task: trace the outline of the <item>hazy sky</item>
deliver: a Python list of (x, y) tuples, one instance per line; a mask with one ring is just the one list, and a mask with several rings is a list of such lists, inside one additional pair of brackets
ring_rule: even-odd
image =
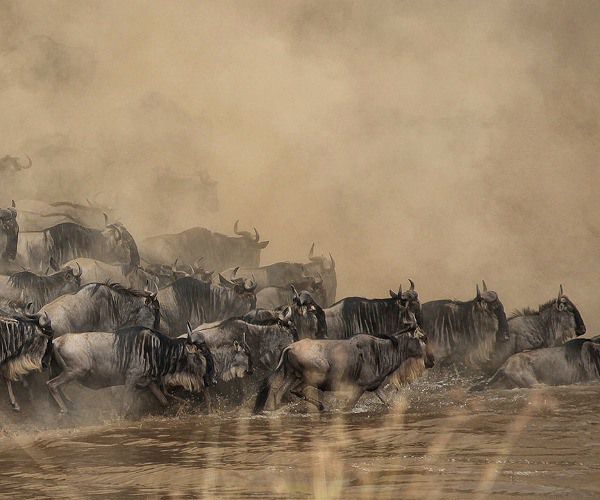
[(475, 282), (483, 278), (498, 291), (507, 308), (541, 303), (556, 294), (559, 282), (578, 305), (592, 332), (600, 325), (597, 290), (600, 231), (599, 209), (600, 3), (580, 1), (364, 2), (306, 1), (300, 2), (68, 1), (0, 1), (0, 122), (3, 132), (1, 154), (31, 155), (35, 167), (1, 189), (5, 206), (11, 198), (82, 199), (93, 195), (116, 206), (137, 236), (184, 229), (193, 223), (228, 233), (237, 217), (245, 227), (255, 225), (270, 243), (262, 262), (303, 258), (314, 240), (319, 252), (332, 252), (338, 264), (340, 295), (382, 296), (409, 276), (416, 280), (422, 299), (473, 296)]

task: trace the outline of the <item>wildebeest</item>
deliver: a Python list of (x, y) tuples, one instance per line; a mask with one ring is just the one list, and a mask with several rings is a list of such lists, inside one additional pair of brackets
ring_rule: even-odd
[(469, 368), (480, 369), (488, 362), (497, 343), (509, 340), (508, 324), (503, 305), (495, 291), (488, 291), (484, 281), (482, 291), (476, 286), (476, 297), (472, 300), (463, 302), (455, 300), (438, 300), (424, 303), (422, 307), (424, 329), (437, 363), (443, 361), (461, 364)]
[(290, 305), (294, 297), (294, 290), (304, 291), (308, 291), (316, 303), (322, 307), (324, 307), (326, 296), (322, 278), (318, 276), (316, 277), (307, 277), (301, 281), (296, 281), (290, 284), (286, 287), (278, 287), (272, 286), (264, 288), (256, 293), (257, 301), (257, 308), (268, 309), (274, 309), (283, 305)]
[[(125, 385), (127, 390), (124, 402), (124, 414), (129, 413), (135, 387), (146, 387), (164, 407), (168, 402), (162, 388), (179, 387), (191, 392), (203, 393), (207, 379), (213, 376), (207, 371), (213, 365), (211, 360), (207, 360), (208, 351), (203, 351), (189, 339), (171, 339), (155, 330), (138, 326), (118, 330), (114, 333), (106, 332), (90, 332), (63, 335), (53, 341), (53, 378), (47, 382), (48, 388), (63, 414), (68, 410), (63, 400), (61, 387), (72, 381), (76, 381), (88, 388), (95, 389)], [(59, 374), (54, 373), (56, 366), (60, 370)]]
[(28, 161), (27, 165), (21, 162), (18, 157), (10, 156), (11, 155), (6, 155), (0, 159), (0, 173), (2, 174), (15, 173), (21, 170), (28, 169), (32, 167), (32, 162), (31, 157), (27, 156)]
[[(290, 283), (300, 282), (308, 278), (317, 276), (321, 277), (324, 296), (322, 307), (326, 307), (334, 303), (337, 289), (337, 279), (334, 260), (332, 256), (327, 257), (321, 256), (314, 256), (314, 242), (308, 254), (309, 263), (280, 262), (260, 267), (241, 266), (235, 269), (236, 276), (247, 278), (254, 277), (257, 284), (257, 291), (270, 287), (289, 287)], [(233, 279), (234, 267), (221, 272), (228, 279)]]
[(492, 354), (488, 368), (493, 371), (497, 369), (512, 355), (519, 352), (546, 347), (553, 347), (561, 345), (569, 339), (575, 336), (580, 336), (586, 333), (586, 328), (582, 317), (575, 304), (564, 294), (562, 284), (557, 297), (539, 306), (537, 310), (526, 308), (520, 311), (516, 311), (508, 320), (509, 332), (509, 340), (498, 342)]
[(132, 236), (126, 228), (120, 223), (109, 224), (102, 230), (88, 228), (74, 223), (62, 223), (39, 232), (21, 233), (18, 240), (18, 263), (27, 269), (43, 272), (50, 264), (50, 257), (60, 266), (73, 259), (84, 257), (100, 260), (108, 263), (128, 265), (134, 268), (139, 266), (140, 260), (136, 244)]
[(327, 327), (327, 337), (331, 339), (341, 339), (348, 338), (360, 333), (375, 334), (392, 334), (406, 327), (406, 312), (414, 314), (418, 324), (422, 325), (421, 305), (413, 281), (409, 280), (411, 284), (409, 290), (403, 292), (400, 285), (398, 293), (390, 291), (390, 298), (384, 299), (368, 299), (360, 297), (351, 297), (345, 298), (328, 308), (324, 309), (325, 318)]
[(17, 213), (14, 200), (12, 206), (6, 209), (0, 209), (0, 263), (2, 268), (4, 269), (8, 268), (8, 264), (16, 259), (19, 233), (19, 226), (16, 219)]
[(73, 268), (78, 267), (81, 269), (81, 280), (82, 286), (91, 283), (107, 282), (120, 283), (134, 289), (140, 289), (144, 287), (147, 282), (154, 283), (158, 282), (154, 273), (148, 272), (137, 266), (125, 265), (113, 265), (95, 259), (83, 258), (78, 258), (67, 262), (64, 266)]
[[(66, 265), (62, 270), (57, 266), (53, 266), (56, 272), (50, 275), (40, 275), (27, 271), (18, 272), (10, 276), (6, 285), (0, 285), (0, 296), (13, 301), (18, 301), (24, 304), (30, 303), (34, 311), (38, 311), (44, 305), (63, 295), (77, 292), (80, 287), (81, 269), (76, 266), (72, 268)], [(78, 272), (73, 270), (78, 268)]]
[(51, 320), (55, 338), (67, 333), (72, 333), (96, 331), (114, 331), (129, 326), (141, 326), (158, 329), (160, 325), (160, 306), (156, 292), (151, 292), (148, 288), (142, 291), (126, 288), (119, 284), (99, 283), (94, 283), (83, 286), (76, 294), (63, 295), (41, 308), (40, 312), (47, 313)]
[(424, 358), (426, 347), (420, 335), (404, 334), (378, 337), (362, 334), (343, 340), (323, 340), (303, 339), (285, 348), (274, 374), (266, 379), (257, 397), (254, 409), (255, 413), (263, 411), (269, 402), (269, 409), (275, 409), (279, 406), (281, 399), (288, 391), (297, 396), (317, 406), (320, 410), (324, 409), (322, 403), (309, 397), (305, 392), (306, 388), (313, 387), (322, 391), (332, 391), (345, 393), (347, 397), (347, 409), (352, 409), (364, 392), (374, 392), (384, 404), (388, 404), (381, 391), (382, 385), (390, 375), (397, 371), (406, 360), (413, 358)]
[(234, 340), (241, 345), (245, 343), (248, 347), (253, 370), (271, 371), (275, 368), (283, 349), (294, 341), (294, 328), (293, 323), (283, 320), (261, 325), (249, 323), (240, 318), (230, 318), (217, 325), (206, 328), (202, 326), (195, 329), (192, 336), (193, 339), (199, 338), (205, 341), (209, 349), (214, 350), (224, 343), (233, 344)]
[(498, 388), (504, 389), (521, 388), (527, 388), (542, 384), (547, 385), (567, 385), (576, 383), (587, 382), (600, 379), (600, 336), (592, 339), (581, 338), (573, 339), (560, 346), (543, 348), (514, 354), (504, 363), (488, 381), (473, 387), (474, 390)]
[(11, 405), (15, 411), (19, 411), (20, 407), (14, 396), (12, 388), (12, 382), (20, 380), (29, 373), (42, 370), (48, 363), (51, 350), (53, 333), (50, 320), (46, 314), (39, 314), (32, 315), (13, 315), (0, 317), (0, 372), (6, 384)]
[(268, 241), (261, 242), (259, 233), (255, 231), (254, 237), (246, 232), (237, 231), (237, 221), (233, 229), (239, 236), (231, 237), (199, 227), (192, 228), (177, 234), (169, 234), (156, 236), (145, 239), (139, 245), (141, 257), (146, 264), (161, 264), (170, 266), (177, 258), (181, 264), (190, 264), (196, 262), (199, 256), (204, 256), (204, 265), (210, 269), (223, 270), (237, 265), (248, 266), (258, 266), (260, 262), (260, 252), (268, 245)]
[(30, 199), (18, 199), (19, 211), (17, 218), (22, 232), (37, 232), (62, 223), (74, 223), (86, 227), (96, 229), (103, 229), (107, 223), (107, 219), (111, 218), (112, 212), (109, 208), (100, 206), (88, 200), (87, 205), (84, 205), (70, 201), (60, 201), (48, 203), (43, 201)]
[(161, 311), (162, 331), (171, 336), (178, 335), (185, 331), (187, 321), (191, 324), (193, 328), (203, 323), (210, 323), (231, 317), (240, 316), (255, 308), (256, 298), (254, 294), (255, 286), (250, 280), (238, 284), (222, 279), (223, 286), (207, 283), (191, 277), (186, 277), (177, 280), (169, 286), (159, 290), (158, 295)]

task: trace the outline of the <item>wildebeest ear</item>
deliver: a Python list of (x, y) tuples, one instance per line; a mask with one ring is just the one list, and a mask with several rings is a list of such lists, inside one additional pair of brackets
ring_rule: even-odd
[(560, 299), (564, 294), (563, 290), (563, 286), (561, 283), (559, 287), (558, 299)]
[(60, 267), (59, 267), (54, 259), (54, 257), (50, 257), (49, 263), (51, 268), (55, 271), (58, 272), (60, 269)]
[(28, 314), (35, 314), (35, 312), (33, 302), (28, 302), (25, 307), (25, 312)]
[(14, 198), (12, 201), (11, 199), (11, 204), (12, 208), (16, 208), (16, 204)]
[(257, 244), (258, 248), (262, 249), (266, 248), (269, 243), (268, 239), (267, 241), (258, 242)]
[(394, 299), (398, 298), (398, 296), (395, 292), (390, 289), (389, 291), (390, 297)]
[(591, 378), (598, 378), (600, 375), (600, 345), (592, 341), (584, 343), (581, 348), (581, 357), (583, 366), (587, 375)]

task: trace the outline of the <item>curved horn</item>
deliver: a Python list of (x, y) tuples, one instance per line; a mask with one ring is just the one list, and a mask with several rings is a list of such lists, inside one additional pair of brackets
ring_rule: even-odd
[(105, 225), (106, 226), (110, 225), (109, 224), (109, 219), (107, 214), (105, 213), (107, 212), (103, 212), (104, 219)]
[(480, 290), (478, 284), (476, 284), (476, 298), (479, 299), (481, 298), (481, 295)]
[(77, 274), (73, 273), (76, 278), (80, 278), (82, 275), (82, 269), (79, 263), (79, 262), (76, 261), (75, 264), (77, 265), (79, 272)]
[(187, 265), (190, 269), (191, 270), (191, 274), (188, 276), (194, 276), (196, 272), (193, 266), (189, 264)]
[(332, 254), (330, 252), (329, 254), (331, 262), (331, 267), (334, 271), (335, 269), (335, 265), (336, 267), (335, 260), (333, 258)]
[(219, 273), (219, 277), (220, 283), (222, 286), (230, 287), (234, 287), (235, 285), (236, 284), (232, 282), (225, 278), (222, 274), (223, 273)]
[(239, 219), (235, 221), (234, 226), (234, 234), (240, 235), (239, 231), (238, 230)]
[(413, 281), (409, 277), (408, 281), (410, 282), (410, 286), (411, 285), (409, 290), (412, 291), (416, 290), (415, 289), (415, 285)]
[(290, 284), (290, 287), (294, 295), (294, 299), (300, 298), (298, 292), (293, 284)]
[(12, 200), (11, 201), (11, 206), (12, 208), (16, 208), (16, 204), (14, 199)]
[(483, 281), (482, 279), (483, 291), (483, 292), (487, 292), (488, 290), (487, 286), (484, 279)]
[(564, 294), (563, 290), (563, 286), (561, 283), (559, 287), (559, 291), (558, 298), (560, 299)]
[(309, 251), (308, 258), (308, 259), (312, 261), (313, 260), (314, 252), (315, 243), (313, 242)]
[(171, 270), (173, 274), (176, 274), (177, 270), (177, 265), (178, 259), (177, 257), (171, 267)]
[(238, 267), (235, 267), (232, 273), (232, 278), (235, 278), (240, 266), (236, 266)]
[(260, 236), (259, 233), (255, 227), (252, 229), (254, 229), (255, 235), (255, 241), (257, 244), (260, 240)]

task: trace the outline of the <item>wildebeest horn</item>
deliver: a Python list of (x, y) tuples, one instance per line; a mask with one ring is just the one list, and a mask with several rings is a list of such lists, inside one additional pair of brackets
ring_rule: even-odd
[(191, 344), (192, 342), (192, 337), (193, 331), (191, 325), (189, 321), (186, 322), (187, 332), (187, 342)]
[(298, 292), (293, 284), (290, 284), (290, 287), (294, 295), (294, 299), (299, 298), (299, 296)]
[(481, 298), (480, 290), (478, 284), (476, 284), (476, 298), (479, 299)]
[(37, 315), (37, 319), (39, 326), (43, 329), (44, 329), (51, 326), (51, 321), (46, 311), (45, 310), (43, 314), (39, 313)]
[(398, 292), (398, 296), (401, 296), (403, 292), (402, 289), (402, 284), (400, 284), (399, 287)]
[(259, 233), (255, 227), (252, 229), (254, 229), (255, 235), (255, 241), (257, 244), (260, 240), (260, 236)]
[(232, 282), (227, 279), (220, 273), (219, 274), (220, 284), (227, 287), (234, 287), (235, 285), (236, 284)]
[(11, 206), (12, 208), (16, 208), (16, 204), (14, 199), (12, 200), (11, 201)]
[(415, 289), (415, 285), (413, 281), (409, 277), (408, 281), (410, 282), (410, 286), (411, 285), (409, 290), (412, 291), (416, 290)]
[(560, 299), (564, 294), (563, 290), (563, 286), (561, 283), (559, 287), (559, 291), (558, 298)]
[(484, 279), (483, 281), (482, 279), (483, 291), (483, 292), (487, 292), (488, 291), (487, 286)]
[(399, 296), (395, 292), (390, 289), (389, 292), (391, 298), (395, 299)]
[(110, 225), (109, 224), (109, 219), (107, 214), (105, 213), (107, 212), (103, 212), (104, 219), (105, 225), (106, 226)]
[(238, 270), (239, 270), (239, 266), (235, 267), (232, 273), (232, 278), (235, 278)]
[(311, 261), (313, 261), (314, 255), (314, 249), (315, 243), (313, 242), (309, 251), (308, 258)]
[(330, 258), (331, 262), (331, 268), (334, 269), (335, 269), (335, 261), (331, 253), (329, 253)]
[(191, 271), (190, 276), (196, 275), (195, 274), (196, 272), (193, 266), (189, 264), (186, 265), (190, 268)]
[(239, 219), (235, 221), (234, 226), (234, 234), (238, 234), (239, 235), (238, 229)]
[(76, 275), (76, 273), (73, 273), (74, 276), (78, 278), (82, 276), (82, 269), (79, 263), (76, 260), (75, 264), (77, 265), (79, 271)]
[(177, 270), (177, 265), (178, 259), (177, 257), (171, 267), (171, 270), (173, 274), (176, 274)]

